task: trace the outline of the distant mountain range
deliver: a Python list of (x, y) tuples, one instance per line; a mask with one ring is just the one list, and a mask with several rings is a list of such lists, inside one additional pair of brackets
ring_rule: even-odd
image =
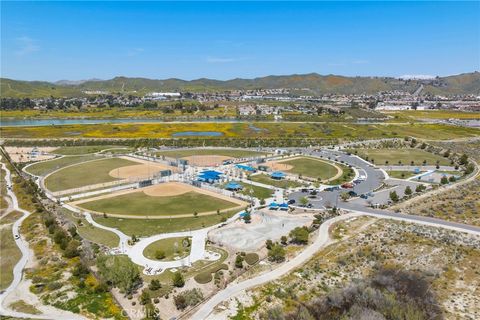
[(151, 92), (173, 91), (208, 92), (242, 89), (274, 89), (281, 88), (298, 89), (305, 94), (324, 94), (328, 93), (345, 94), (373, 94), (381, 91), (398, 90), (413, 92), (422, 84), (424, 85), (423, 93), (447, 95), (458, 94), (471, 94), (480, 95), (480, 72), (474, 72), (444, 77), (437, 77), (433, 79), (401, 79), (389, 77), (350, 77), (334, 75), (320, 75), (315, 73), (307, 74), (262, 77), (251, 79), (235, 79), (223, 81), (203, 78), (189, 81), (173, 78), (161, 80), (142, 78), (116, 77), (109, 80), (103, 80), (95, 79), (76, 81), (61, 80), (54, 83), (39, 81), (23, 81), (0, 78), (1, 97), (28, 97), (32, 98), (45, 97), (74, 97), (85, 96), (84, 91), (106, 91), (110, 93), (123, 93), (137, 95), (141, 95)]

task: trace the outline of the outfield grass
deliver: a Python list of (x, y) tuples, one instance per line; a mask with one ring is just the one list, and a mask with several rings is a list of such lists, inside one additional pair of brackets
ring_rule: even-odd
[(21, 256), (21, 253), (16, 244), (13, 237), (12, 230), (11, 226), (0, 228), (0, 286), (0, 290), (6, 289), (13, 279), (13, 269), (15, 265), (19, 260)]
[[(191, 246), (191, 238), (179, 237), (172, 238), (168, 238), (164, 239), (154, 242), (149, 245), (144, 249), (143, 253), (147, 258), (155, 260), (170, 261), (174, 260), (174, 258), (182, 258), (188, 256), (190, 252)], [(160, 250), (166, 255), (163, 259), (156, 259), (156, 252)], [(184, 247), (184, 241), (185, 243), (188, 239), (188, 245)]]
[(73, 146), (61, 147), (57, 149), (55, 149), (52, 153), (63, 155), (79, 155), (95, 153), (99, 152), (106, 149), (118, 149), (122, 147), (123, 146), (109, 145), (99, 145), (97, 146)]
[(331, 164), (325, 161), (306, 157), (303, 157), (286, 161), (282, 161), (281, 163), (293, 166), (293, 168), (285, 171), (291, 173), (296, 174), (315, 179), (326, 180), (331, 178), (335, 176), (338, 172), (337, 168)]
[(40, 162), (32, 165), (26, 168), (25, 171), (31, 174), (38, 176), (42, 176), (66, 166), (87, 161), (95, 159), (101, 159), (102, 156), (87, 155), (89, 156), (72, 156), (64, 157), (47, 161)]
[[(274, 190), (258, 186), (253, 185), (246, 183), (240, 182), (240, 183), (243, 187), (243, 189), (238, 192), (248, 196), (252, 195), (254, 197), (260, 199), (265, 199), (271, 197), (274, 192)], [(250, 192), (250, 190), (253, 190), (253, 193)]]
[(199, 229), (221, 223), (223, 219), (227, 219), (242, 210), (231, 210), (218, 215), (216, 214), (204, 216), (182, 218), (160, 219), (132, 219), (122, 218), (106, 217), (93, 215), (94, 220), (99, 223), (106, 226), (116, 228), (128, 235), (145, 236), (149, 236), (162, 233), (180, 232)]
[[(358, 155), (365, 159), (368, 157), (369, 161), (374, 160), (375, 164), (380, 165), (386, 165), (386, 161), (388, 161), (388, 165), (398, 165), (400, 160), (403, 165), (411, 165), (412, 160), (415, 165), (422, 165), (423, 161), (426, 160), (428, 165), (436, 165), (438, 160), (440, 165), (450, 165), (450, 159), (437, 155), (418, 149), (362, 149), (358, 151)], [(350, 151), (356, 151), (355, 149)]]
[(184, 214), (190, 214), (206, 212), (219, 210), (223, 210), (238, 206), (238, 205), (232, 202), (204, 194), (192, 191), (177, 196), (161, 197), (150, 196), (140, 191), (103, 199), (83, 203), (78, 206), (86, 209), (108, 214), (127, 215), (160, 216), (172, 216)]
[(109, 175), (109, 172), (114, 169), (125, 166), (136, 165), (139, 163), (132, 161), (119, 158), (110, 158), (83, 163), (77, 165), (62, 169), (45, 178), (45, 186), (52, 192), (69, 189), (90, 185), (108, 182), (118, 180), (118, 179)]
[(157, 156), (166, 156), (174, 158), (180, 158), (198, 155), (210, 155), (225, 156), (235, 158), (241, 158), (258, 156), (262, 156), (268, 153), (247, 150), (233, 149), (219, 149), (197, 149), (179, 150), (161, 151), (156, 153)]
[(282, 180), (276, 180), (269, 177), (271, 176), (264, 174), (256, 174), (258, 175), (254, 175), (250, 176), (250, 180), (252, 181), (261, 183), (279, 188), (294, 188), (303, 186), (304, 184), (294, 181), (284, 179)]

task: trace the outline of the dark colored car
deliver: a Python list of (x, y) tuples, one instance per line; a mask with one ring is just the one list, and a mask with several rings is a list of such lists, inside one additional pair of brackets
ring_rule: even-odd
[(290, 204), (294, 204), (296, 201), (294, 199), (290, 199), (290, 201), (289, 199), (287, 203)]

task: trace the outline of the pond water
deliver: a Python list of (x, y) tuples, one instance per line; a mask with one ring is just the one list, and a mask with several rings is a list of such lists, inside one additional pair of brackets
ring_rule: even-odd
[(193, 136), (222, 136), (223, 134), (222, 132), (214, 131), (179, 131), (181, 132), (176, 132), (172, 134), (172, 137), (176, 137)]

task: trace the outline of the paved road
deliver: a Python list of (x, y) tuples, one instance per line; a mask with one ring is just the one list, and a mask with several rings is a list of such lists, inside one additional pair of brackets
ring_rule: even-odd
[[(58, 319), (65, 320), (86, 319), (79, 315), (68, 312), (59, 309), (59, 313), (51, 314), (33, 315), (14, 311), (7, 308), (4, 304), (6, 297), (15, 290), (22, 280), (24, 268), (28, 261), (33, 258), (33, 254), (28, 246), (28, 242), (22, 237), (14, 240), (20, 250), (22, 255), (22, 256), (13, 269), (13, 275), (14, 277), (12, 282), (9, 286), (0, 296), (0, 314), (2, 315), (21, 318), (46, 319)], [(22, 217), (14, 222), (12, 228), (13, 236), (20, 235), (19, 230), (22, 223), (31, 213), (31, 212), (24, 210), (19, 207), (17, 198), (14, 192), (8, 188), (7, 189), (7, 195), (11, 198), (13, 210), (23, 213)], [(12, 186), (11, 174), (6, 165), (2, 163), (2, 169), (6, 171), (5, 179), (7, 187), (11, 186)]]
[[(321, 208), (327, 204), (335, 205), (340, 208), (351, 211), (348, 214), (328, 220), (321, 225), (319, 231), (319, 235), (315, 242), (304, 250), (298, 256), (282, 265), (278, 268), (267, 273), (241, 282), (234, 282), (224, 289), (220, 291), (199, 308), (191, 319), (205, 319), (220, 302), (227, 300), (237, 295), (246, 290), (276, 279), (286, 274), (296, 268), (300, 266), (313, 256), (316, 252), (330, 243), (328, 234), (328, 230), (332, 223), (355, 216), (365, 215), (385, 219), (391, 219), (399, 221), (403, 221), (452, 230), (480, 236), (480, 227), (447, 221), (435, 218), (397, 213), (386, 210), (378, 210), (366, 207), (362, 203), (338, 201), (338, 197), (342, 190), (338, 190), (330, 192), (320, 192), (316, 200), (309, 202), (315, 207)], [(338, 161), (342, 161), (346, 164), (356, 167), (359, 173), (366, 176), (366, 180), (356, 185), (354, 191), (359, 194), (370, 192), (381, 186), (387, 176), (382, 169), (376, 168), (364, 160), (356, 156), (350, 155), (340, 152), (328, 150), (323, 150), (318, 152), (305, 152), (308, 154)], [(289, 195), (289, 199), (294, 199), (298, 201), (306, 193), (294, 192)]]
[(441, 220), (441, 219), (419, 216), (400, 214), (394, 212), (374, 210), (365, 211), (353, 211), (350, 213), (327, 220), (319, 227), (319, 235), (312, 245), (308, 247), (297, 256), (279, 267), (269, 272), (247, 280), (239, 282), (234, 282), (227, 287), (216, 294), (198, 309), (192, 317), (192, 319), (197, 320), (206, 319), (208, 316), (218, 304), (235, 296), (246, 290), (274, 280), (285, 275), (294, 269), (300, 266), (310, 259), (316, 252), (325, 247), (331, 243), (328, 232), (328, 230), (333, 223), (354, 217), (365, 215), (380, 218), (417, 223), (418, 224), (458, 231), (480, 236), (480, 227), (473, 226)]

